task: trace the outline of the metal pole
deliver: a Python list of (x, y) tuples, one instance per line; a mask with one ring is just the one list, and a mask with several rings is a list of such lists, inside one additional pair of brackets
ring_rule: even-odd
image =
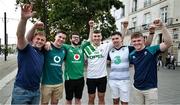
[(7, 61), (8, 49), (8, 39), (6, 29), (6, 12), (4, 12), (4, 41), (5, 47), (4, 56), (4, 60)]
[(0, 56), (2, 52), (1, 43), (1, 37), (0, 39)]

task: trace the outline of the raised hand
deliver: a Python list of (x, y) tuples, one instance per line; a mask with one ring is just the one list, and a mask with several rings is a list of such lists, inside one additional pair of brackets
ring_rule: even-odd
[(149, 29), (149, 33), (155, 33), (156, 26), (152, 24), (150, 25), (148, 31)]
[(26, 20), (34, 16), (36, 12), (34, 11), (32, 11), (32, 6), (33, 8), (32, 4), (23, 4), (25, 5), (21, 5), (21, 19), (25, 19)]
[(44, 29), (44, 23), (40, 21), (37, 21), (34, 25), (35, 29)]
[(155, 19), (153, 22), (153, 25), (154, 23), (155, 27), (159, 27), (160, 28), (166, 25), (159, 19)]
[(89, 26), (92, 28), (94, 25), (94, 21), (92, 20), (89, 21)]
[(125, 29), (128, 27), (129, 22), (127, 21), (123, 21), (122, 24)]

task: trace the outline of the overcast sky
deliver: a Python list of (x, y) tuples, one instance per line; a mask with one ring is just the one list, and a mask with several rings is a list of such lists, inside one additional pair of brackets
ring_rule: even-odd
[[(16, 5), (16, 0), (0, 0), (0, 32), (1, 44), (4, 44), (4, 19), (3, 21), (4, 17), (4, 12), (6, 12), (7, 22), (7, 28), (8, 40), (8, 44), (16, 44), (17, 40), (16, 39), (16, 31), (18, 23), (20, 16), (20, 10), (19, 6), (18, 9), (14, 9), (16, 8), (15, 3)], [(32, 25), (32, 23), (28, 22), (27, 27), (27, 31)]]

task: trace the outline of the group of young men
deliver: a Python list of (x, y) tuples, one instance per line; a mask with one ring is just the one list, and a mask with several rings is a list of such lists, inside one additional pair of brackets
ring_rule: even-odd
[[(28, 19), (34, 15), (32, 11), (32, 5), (26, 4), (21, 7), (21, 18), (17, 30), (18, 65), (18, 71), (15, 82), (12, 95), (12, 104), (39, 104), (40, 100), (40, 82), (41, 84), (41, 104), (49, 104), (51, 99), (51, 104), (58, 104), (59, 99), (61, 99), (63, 95), (63, 87), (65, 87), (66, 101), (66, 105), (71, 105), (73, 97), (75, 97), (75, 104), (81, 104), (81, 100), (85, 83), (84, 78), (84, 54), (87, 59), (87, 73), (86, 82), (88, 90), (88, 104), (93, 105), (96, 95), (97, 90), (98, 102), (99, 105), (104, 105), (105, 101), (104, 99), (105, 95), (107, 82), (108, 82), (111, 90), (113, 100), (113, 104), (118, 105), (120, 100), (122, 105), (127, 105), (129, 101), (130, 81), (129, 68), (129, 64), (133, 64), (135, 70), (133, 91), (133, 103), (138, 104), (157, 104), (158, 97), (157, 96), (157, 63), (156, 58), (160, 52), (167, 50), (172, 45), (172, 40), (164, 24), (158, 19), (153, 22), (154, 26), (150, 27), (150, 34), (147, 41), (145, 41), (144, 36), (140, 32), (136, 32), (131, 35), (132, 46), (123, 46), (124, 31), (123, 35), (119, 32), (114, 32), (111, 36), (113, 42), (101, 44), (102, 36), (100, 31), (94, 31), (93, 29), (94, 21), (89, 21), (90, 30), (89, 39), (80, 45), (80, 39), (78, 33), (73, 33), (70, 38), (71, 45), (65, 44), (66, 33), (61, 31), (56, 33), (54, 42), (48, 42), (45, 46), (46, 38), (44, 33), (40, 31), (36, 31), (36, 29), (43, 28), (43, 22), (36, 22), (25, 38), (25, 28)], [(164, 42), (154, 46), (150, 46), (155, 31), (155, 27), (161, 27), (164, 38)], [(111, 69), (108, 77), (107, 68), (107, 59), (111, 61)], [(127, 29), (128, 21), (124, 22), (124, 28)], [(65, 70), (62, 70), (62, 63), (65, 62)], [(63, 81), (63, 76), (64, 74), (65, 84)]]

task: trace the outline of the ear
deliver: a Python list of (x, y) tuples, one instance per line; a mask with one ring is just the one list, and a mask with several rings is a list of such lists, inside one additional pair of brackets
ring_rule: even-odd
[(70, 42), (72, 42), (72, 38), (70, 38)]

